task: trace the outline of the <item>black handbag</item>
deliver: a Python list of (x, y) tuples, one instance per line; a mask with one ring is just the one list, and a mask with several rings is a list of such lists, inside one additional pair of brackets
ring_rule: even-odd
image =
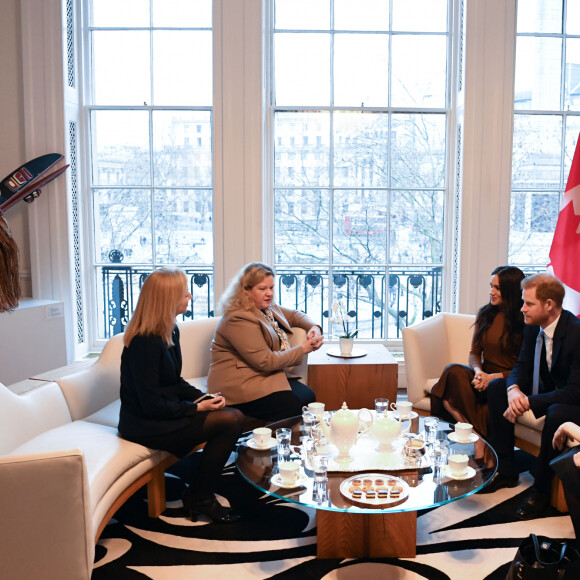
[(505, 580), (547, 580), (576, 579), (580, 578), (580, 555), (576, 548), (564, 541), (538, 536), (531, 534), (528, 538), (524, 539), (520, 545)]

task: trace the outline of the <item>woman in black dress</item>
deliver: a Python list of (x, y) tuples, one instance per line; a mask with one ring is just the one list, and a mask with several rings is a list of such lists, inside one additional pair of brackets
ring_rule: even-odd
[(244, 416), (240, 411), (225, 406), (225, 400), (221, 395), (195, 403), (204, 394), (181, 378), (182, 359), (179, 341), (179, 330), (175, 322), (176, 316), (185, 312), (192, 295), (188, 292), (185, 274), (180, 269), (159, 269), (150, 274), (143, 285), (134, 314), (126, 329), (121, 364), (121, 409), (118, 429), (122, 437), (150, 448), (164, 450), (182, 458), (189, 454), (196, 445), (206, 442), (197, 476), (190, 482), (183, 495), (184, 506), (193, 521), (197, 521), (197, 514), (203, 513), (220, 523), (229, 523), (239, 519), (232, 509), (221, 506), (214, 495), (217, 479), (242, 430)]

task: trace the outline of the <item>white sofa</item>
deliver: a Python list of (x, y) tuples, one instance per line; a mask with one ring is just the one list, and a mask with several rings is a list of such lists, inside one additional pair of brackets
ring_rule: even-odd
[[(108, 341), (99, 358), (92, 364), (80, 370), (71, 364), (72, 374), (67, 374), (67, 367), (54, 372), (55, 381), (36, 381), (30, 389), (20, 393), (0, 384), (0, 512), (2, 519), (0, 527), (0, 578), (6, 580), (90, 578), (94, 559), (94, 546), (107, 522), (121, 505), (142, 486), (147, 484), (149, 516), (156, 517), (165, 509), (164, 470), (177, 459), (166, 452), (156, 451), (120, 438), (117, 433), (119, 411), (120, 365), (123, 336), (117, 335)], [(218, 320), (214, 318), (180, 323), (184, 378), (204, 391), (210, 360), (210, 346)], [(295, 328), (293, 343), (304, 339), (305, 332)], [(300, 370), (305, 377), (306, 359)]]
[[(430, 400), (428, 396), (443, 370), (450, 363), (468, 364), (468, 357), (473, 333), (474, 315), (444, 313), (440, 313), (411, 326), (403, 329), (403, 340), (408, 398), (413, 404), (414, 409), (422, 414), (430, 414)], [(516, 443), (520, 448), (536, 454), (539, 449), (544, 419), (536, 419), (530, 410), (517, 420), (515, 429)]]

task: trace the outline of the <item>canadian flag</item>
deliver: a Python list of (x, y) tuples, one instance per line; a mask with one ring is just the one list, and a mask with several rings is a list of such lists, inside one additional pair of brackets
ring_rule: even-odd
[(566, 294), (563, 306), (578, 316), (580, 315), (580, 137), (577, 143), (564, 196), (563, 205), (560, 211), (549, 256), (550, 264), (554, 274), (566, 287)]

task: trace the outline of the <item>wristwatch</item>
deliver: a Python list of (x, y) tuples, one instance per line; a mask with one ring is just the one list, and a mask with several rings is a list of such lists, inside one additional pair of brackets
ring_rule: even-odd
[(510, 392), (509, 391), (515, 388), (518, 388), (518, 385), (510, 385), (506, 390), (506, 392)]

